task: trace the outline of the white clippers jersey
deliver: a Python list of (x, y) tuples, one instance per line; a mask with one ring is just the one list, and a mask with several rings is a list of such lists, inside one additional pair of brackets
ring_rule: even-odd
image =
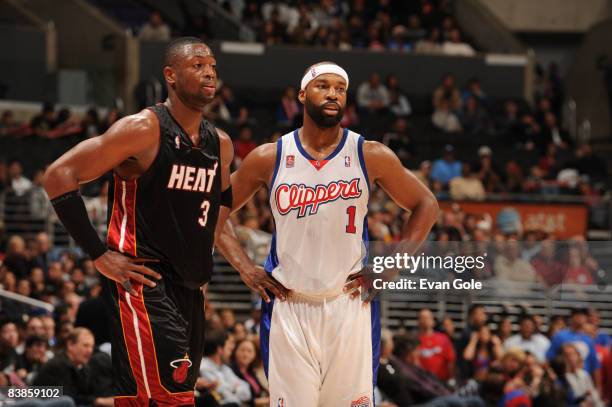
[(266, 262), (266, 270), (287, 288), (303, 294), (320, 297), (332, 296), (341, 293), (347, 277), (360, 270), (367, 255), (367, 208), (369, 196), (369, 186), (362, 149), (364, 138), (345, 128), (339, 146), (325, 159), (320, 161), (313, 159), (302, 147), (296, 130), (283, 136), (277, 143), (277, 155), (275, 169), (270, 188), (270, 203), (276, 226), (270, 253)]

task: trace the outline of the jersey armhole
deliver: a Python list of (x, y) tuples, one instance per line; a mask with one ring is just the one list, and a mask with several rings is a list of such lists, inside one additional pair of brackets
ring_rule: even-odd
[(269, 184), (268, 191), (269, 199), (271, 199), (272, 194), (272, 190), (279, 171), (281, 158), (282, 154), (282, 137), (280, 137), (277, 141), (276, 149), (276, 153), (275, 164), (273, 174)]
[(368, 174), (363, 151), (363, 146), (365, 139), (364, 137), (360, 135), (358, 139), (358, 156), (361, 169), (363, 174), (366, 181), (366, 184), (368, 188), (368, 195), (370, 192), (370, 180)]

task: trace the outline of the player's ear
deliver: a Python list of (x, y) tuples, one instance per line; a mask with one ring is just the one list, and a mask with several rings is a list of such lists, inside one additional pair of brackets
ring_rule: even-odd
[(298, 99), (303, 105), (305, 102), (305, 90), (300, 90), (298, 93)]
[(163, 69), (163, 74), (165, 79), (168, 84), (173, 85), (176, 81), (176, 75), (174, 70), (169, 66), (165, 66)]

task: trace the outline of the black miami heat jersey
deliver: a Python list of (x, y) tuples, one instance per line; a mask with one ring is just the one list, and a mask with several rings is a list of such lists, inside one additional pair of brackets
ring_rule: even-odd
[(215, 128), (204, 119), (200, 126), (200, 145), (195, 147), (189, 137), (162, 103), (149, 108), (157, 115), (160, 127), (160, 142), (158, 154), (149, 169), (138, 178), (130, 180), (123, 179), (114, 174), (109, 190), (109, 223), (107, 241), (109, 248), (134, 257), (158, 259), (160, 263), (156, 269), (160, 270), (164, 278), (190, 288), (197, 288), (209, 281), (212, 270), (212, 252), (220, 202), (221, 184), (220, 141)]

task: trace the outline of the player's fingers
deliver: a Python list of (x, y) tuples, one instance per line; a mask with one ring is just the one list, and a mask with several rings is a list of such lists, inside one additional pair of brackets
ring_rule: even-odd
[(364, 305), (366, 305), (370, 303), (375, 297), (378, 293), (378, 290), (374, 289), (370, 289), (367, 291), (367, 295), (365, 299), (364, 300)]
[(265, 288), (260, 288), (257, 290), (262, 299), (267, 303), (271, 302), (270, 301), (270, 298), (266, 292)]
[(129, 271), (127, 274), (131, 280), (133, 280), (141, 283), (150, 287), (155, 287), (156, 283), (155, 282), (150, 280), (143, 275), (139, 273)]
[(265, 283), (266, 287), (267, 288), (277, 297), (281, 300), (285, 300), (287, 296), (287, 292), (288, 290), (281, 284), (275, 280), (271, 278), (267, 278)]
[(139, 273), (151, 276), (157, 279), (161, 279), (162, 277), (160, 274), (145, 266), (136, 264), (132, 264), (131, 266), (131, 270), (133, 270), (139, 272)]
[(362, 282), (361, 278), (356, 278), (350, 281), (351, 282), (346, 283), (343, 289), (344, 292), (350, 292), (360, 287)]
[(123, 287), (126, 291), (130, 293), (130, 295), (138, 297), (138, 293), (132, 286), (131, 282), (129, 279), (129, 278), (119, 282)]
[(130, 260), (135, 263), (148, 263), (146, 262), (153, 263), (157, 263), (161, 260), (158, 259), (148, 258), (135, 258)]

